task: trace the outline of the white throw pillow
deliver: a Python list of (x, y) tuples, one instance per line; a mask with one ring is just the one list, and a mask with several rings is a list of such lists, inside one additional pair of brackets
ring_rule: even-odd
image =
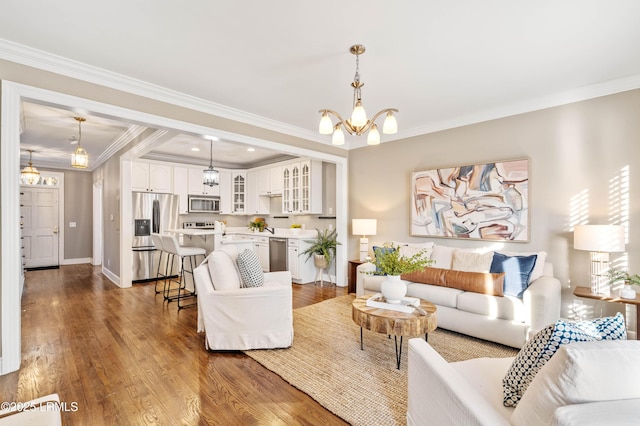
[(493, 250), (485, 253), (477, 253), (469, 252), (458, 249), (453, 251), (452, 268), (450, 269), (468, 272), (475, 272), (488, 273), (490, 270), (493, 257)]
[(209, 255), (208, 260), (208, 267), (213, 286), (215, 290), (226, 290), (239, 289), (241, 284), (235, 261), (232, 258), (226, 251), (216, 250)]
[(537, 252), (526, 252), (504, 251), (501, 250), (496, 252), (509, 256), (523, 256), (538, 255), (533, 269), (530, 275), (529, 283), (543, 276), (544, 271), (544, 267), (547, 255), (547, 253), (543, 251)]
[(444, 269), (451, 269), (452, 265), (453, 253), (456, 249), (452, 247), (440, 245), (433, 245), (433, 250), (431, 254), (431, 258), (434, 262), (433, 267)]
[(535, 376), (513, 413), (510, 421), (515, 425), (550, 424), (556, 409), (567, 405), (594, 402), (640, 398), (640, 362), (640, 341), (632, 340), (608, 340), (606, 341), (577, 342), (562, 346)]
[(424, 252), (421, 258), (430, 259), (431, 254), (433, 250), (430, 248), (425, 248), (415, 247), (411, 245), (406, 245), (404, 246), (400, 246), (399, 251), (400, 256), (407, 257), (411, 257), (423, 251)]

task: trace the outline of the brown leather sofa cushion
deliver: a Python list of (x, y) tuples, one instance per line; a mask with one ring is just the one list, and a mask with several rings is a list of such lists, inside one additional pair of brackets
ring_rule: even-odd
[(450, 270), (439, 268), (427, 267), (422, 270), (407, 274), (403, 274), (400, 279), (414, 282), (421, 283), (436, 285), (446, 287), (446, 273)]
[(402, 275), (403, 280), (447, 287), (459, 289), (463, 291), (467, 291), (497, 296), (503, 296), (504, 273), (489, 273), (469, 272), (428, 267), (421, 271)]

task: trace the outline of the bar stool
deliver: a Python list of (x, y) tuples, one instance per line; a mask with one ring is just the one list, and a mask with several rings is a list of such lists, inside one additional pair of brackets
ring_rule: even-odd
[(161, 293), (158, 289), (158, 283), (161, 277), (165, 282), (165, 286), (168, 275), (167, 276), (168, 260), (169, 255), (167, 252), (167, 261), (165, 265), (164, 273), (161, 273), (162, 258), (165, 253), (162, 242), (162, 237), (158, 234), (152, 233), (151, 238), (154, 245), (159, 254), (158, 258), (158, 262), (155, 283), (155, 294)]
[[(194, 260), (197, 256), (201, 256), (204, 258), (206, 256), (206, 252), (204, 248), (180, 246), (176, 237), (172, 235), (162, 235), (162, 243), (165, 251), (174, 256), (180, 256), (180, 272), (178, 284), (178, 295), (173, 297), (164, 297), (170, 302), (173, 300), (177, 300), (179, 309), (196, 305), (196, 302), (188, 305), (181, 305), (181, 300), (188, 297), (196, 297), (195, 287), (195, 283), (193, 278)], [(189, 291), (186, 287), (186, 281), (184, 275), (185, 272), (190, 273), (193, 286), (193, 290)], [(185, 270), (185, 258), (189, 258), (191, 269), (189, 270)], [(168, 290), (165, 294), (168, 296)], [(181, 293), (185, 290), (185, 294)]]

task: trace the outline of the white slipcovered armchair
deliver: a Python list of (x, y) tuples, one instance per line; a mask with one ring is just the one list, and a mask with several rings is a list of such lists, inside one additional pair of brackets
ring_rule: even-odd
[(239, 288), (241, 281), (236, 268), (234, 250), (219, 250), (212, 252), (194, 272), (194, 279), (197, 291), (198, 303), (198, 332), (205, 332), (205, 347), (212, 350), (242, 350), (276, 348), (283, 348), (291, 346), (293, 339), (292, 290), (291, 272), (287, 271), (264, 273), (264, 285), (259, 287)]

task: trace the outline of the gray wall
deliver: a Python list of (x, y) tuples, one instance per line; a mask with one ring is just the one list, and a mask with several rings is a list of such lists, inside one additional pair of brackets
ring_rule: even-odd
[[(91, 172), (71, 170), (50, 170), (64, 173), (64, 221), (59, 225), (64, 227), (64, 259), (75, 259), (92, 258), (93, 254), (93, 184), (92, 176)], [(76, 227), (72, 228), (68, 227), (70, 222), (76, 222)]]
[[(563, 284), (563, 315), (571, 316), (573, 298), (570, 287), (589, 285), (589, 253), (573, 250), (572, 226), (579, 223), (603, 224), (627, 222), (629, 236), (626, 254), (612, 256), (627, 262), (632, 273), (640, 273), (640, 216), (638, 171), (640, 167), (640, 89), (618, 94), (398, 141), (349, 151), (349, 218), (371, 217), (378, 219), (378, 234), (370, 239), (370, 244), (393, 240), (428, 241), (462, 247), (486, 246), (486, 243), (452, 239), (429, 239), (409, 236), (410, 172), (444, 167), (529, 157), (530, 189), (530, 241), (526, 243), (505, 243), (505, 250), (547, 250), (557, 276)], [(629, 199), (628, 209), (622, 215), (617, 210), (626, 193)], [(350, 235), (350, 257), (356, 257), (357, 238)], [(620, 185), (619, 180), (628, 170), (629, 186)], [(580, 200), (580, 212), (576, 208), (576, 200)]]

